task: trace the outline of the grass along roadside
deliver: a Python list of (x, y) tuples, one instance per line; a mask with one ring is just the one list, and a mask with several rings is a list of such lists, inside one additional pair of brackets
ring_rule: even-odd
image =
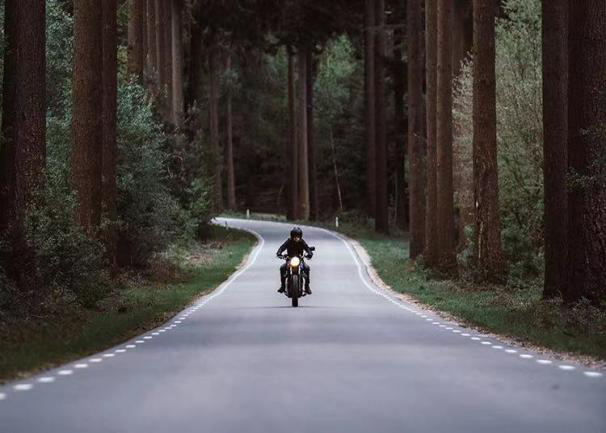
[(559, 300), (545, 301), (541, 299), (542, 291), (540, 287), (516, 288), (499, 286), (485, 287), (463, 281), (441, 281), (429, 279), (424, 270), (415, 268), (408, 258), (408, 243), (404, 239), (378, 235), (371, 230), (357, 225), (343, 224), (338, 231), (359, 242), (369, 255), (373, 267), (381, 279), (395, 291), (408, 295), (435, 310), (445, 312), (468, 324), (518, 341), (577, 356), (587, 356), (600, 363), (606, 360), (606, 311), (595, 308), (588, 304), (580, 304), (572, 308), (565, 308)]
[(120, 343), (163, 323), (198, 297), (211, 291), (231, 275), (250, 251), (257, 239), (249, 233), (212, 226), (208, 241), (178, 255), (179, 261), (176, 272), (171, 271), (154, 281), (131, 281), (122, 288), (114, 290), (109, 297), (101, 301), (97, 310), (75, 310), (67, 314), (27, 323), (13, 323), (0, 333), (0, 381), (24, 377), (32, 373), (83, 357)]

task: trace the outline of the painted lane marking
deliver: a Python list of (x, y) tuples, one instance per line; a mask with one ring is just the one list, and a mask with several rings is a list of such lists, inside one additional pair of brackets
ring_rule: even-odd
[(88, 364), (84, 363), (78, 363), (80, 364), (76, 364), (75, 363), (74, 368), (79, 369), (83, 369), (88, 368)]
[(453, 330), (453, 328), (451, 327), (447, 327), (444, 329), (449, 330)]
[(548, 365), (552, 364), (552, 361), (543, 359), (540, 359), (536, 361), (539, 364), (544, 365)]
[(460, 334), (462, 331), (454, 329), (451, 331), (454, 333)]
[(569, 371), (575, 370), (576, 367), (575, 367), (571, 365), (559, 365), (558, 368), (562, 370)]
[(503, 348), (503, 346), (499, 345), (493, 345), (492, 348), (498, 350), (504, 349)]
[(509, 354), (513, 354), (517, 353), (517, 350), (513, 349), (506, 349), (505, 352)]
[(106, 358), (111, 358), (115, 356), (113, 353), (106, 353), (108, 354), (101, 355)]
[(595, 378), (602, 377), (603, 375), (602, 373), (598, 372), (591, 371), (587, 371), (583, 373), (583, 374), (588, 377)]
[(159, 332), (154, 332), (150, 335), (157, 336), (159, 335)]
[(94, 363), (99, 363), (103, 361), (103, 359), (101, 358), (93, 358), (89, 359), (89, 362)]
[(60, 370), (57, 374), (61, 376), (68, 376), (73, 374), (73, 370), (66, 369), (64, 370)]
[(461, 335), (465, 337), (469, 337), (471, 335), (468, 333), (462, 333)]
[(478, 337), (471, 337), (471, 340), (478, 341), (479, 341), (482, 339)]
[(51, 376), (47, 376), (49, 377), (41, 377), (36, 380), (40, 383), (53, 383), (55, 380), (55, 378)]
[(481, 344), (484, 345), (492, 345), (492, 342), (488, 341), (482, 341)]
[(154, 337), (147, 335), (149, 336), (145, 336), (143, 337), (144, 339), (145, 340), (149, 340), (153, 338)]
[(4, 393), (0, 393), (0, 401), (5, 400), (6, 398), (6, 394)]
[(534, 358), (534, 356), (529, 354), (520, 354), (519, 357), (523, 359), (529, 359)]
[(164, 329), (157, 331), (160, 333), (164, 333), (167, 331)]
[(181, 324), (183, 322), (179, 320), (178, 320), (173, 323), (177, 324)]
[(126, 346), (126, 348), (131, 349), (135, 348), (137, 346), (133, 344), (130, 344)]
[(26, 383), (22, 384), (18, 384), (13, 386), (13, 389), (16, 391), (28, 391), (32, 389), (33, 387), (33, 385), (29, 383)]
[(142, 344), (146, 342), (143, 340), (136, 340), (135, 343), (138, 344)]
[(126, 349), (119, 349), (115, 350), (115, 353), (125, 353), (126, 351)]

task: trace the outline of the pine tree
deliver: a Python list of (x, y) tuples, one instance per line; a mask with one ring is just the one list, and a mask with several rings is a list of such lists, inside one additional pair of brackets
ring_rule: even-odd
[(9, 253), (0, 255), (0, 263), (24, 295), (35, 295), (40, 283), (35, 264), (35, 253), (26, 240), (25, 221), (27, 213), (33, 205), (36, 193), (43, 184), (43, 171), (45, 166), (46, 118), (46, 56), (45, 3), (37, 0), (5, 0), (4, 29), (5, 40), (2, 109), (2, 139), (0, 147), (0, 236), (7, 236)]
[(587, 0), (569, 2), (569, 29), (568, 148), (569, 184), (568, 199), (569, 228), (568, 237), (568, 261), (569, 277), (564, 299), (571, 302), (584, 297), (597, 303), (606, 299), (606, 286), (603, 281), (606, 271), (606, 145), (604, 126), (606, 122), (606, 11), (606, 3), (602, 0)]
[(96, 0), (74, 0), (74, 40), (73, 113), (72, 124), (73, 144), (71, 162), (71, 178), (78, 205), (77, 212), (79, 224), (91, 234), (98, 228), (101, 218), (103, 128), (102, 115), (99, 104), (102, 100), (103, 74), (102, 43), (102, 11)]
[(566, 176), (567, 170), (568, 114), (567, 106), (568, 100), (567, 92), (568, 80), (568, 0), (542, 0), (543, 30), (543, 113), (544, 147), (544, 215), (545, 237), (545, 269), (544, 298), (551, 298), (564, 292), (566, 286), (568, 213)]

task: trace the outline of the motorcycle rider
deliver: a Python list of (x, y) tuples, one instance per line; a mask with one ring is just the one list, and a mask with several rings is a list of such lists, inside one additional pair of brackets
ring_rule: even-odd
[[(302, 256), (305, 251), (310, 259), (314, 254), (303, 238), (302, 230), (298, 227), (294, 227), (290, 232), (290, 236), (279, 248), (277, 252), (278, 257), (282, 258), (282, 253), (286, 250), (289, 259), (296, 256)], [(302, 266), (301, 270), (305, 273), (306, 279), (305, 290), (306, 294), (311, 294), (310, 283), (310, 266), (302, 261)], [(281, 266), (280, 271), (281, 285), (278, 291), (279, 293), (283, 293), (285, 289), (286, 276), (288, 263), (285, 263)]]

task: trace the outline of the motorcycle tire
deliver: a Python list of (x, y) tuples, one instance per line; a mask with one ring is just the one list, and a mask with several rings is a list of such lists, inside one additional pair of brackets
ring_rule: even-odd
[(298, 307), (298, 299), (300, 295), (300, 282), (299, 275), (293, 275), (291, 278), (291, 290), (292, 288), (291, 297), (292, 307)]

